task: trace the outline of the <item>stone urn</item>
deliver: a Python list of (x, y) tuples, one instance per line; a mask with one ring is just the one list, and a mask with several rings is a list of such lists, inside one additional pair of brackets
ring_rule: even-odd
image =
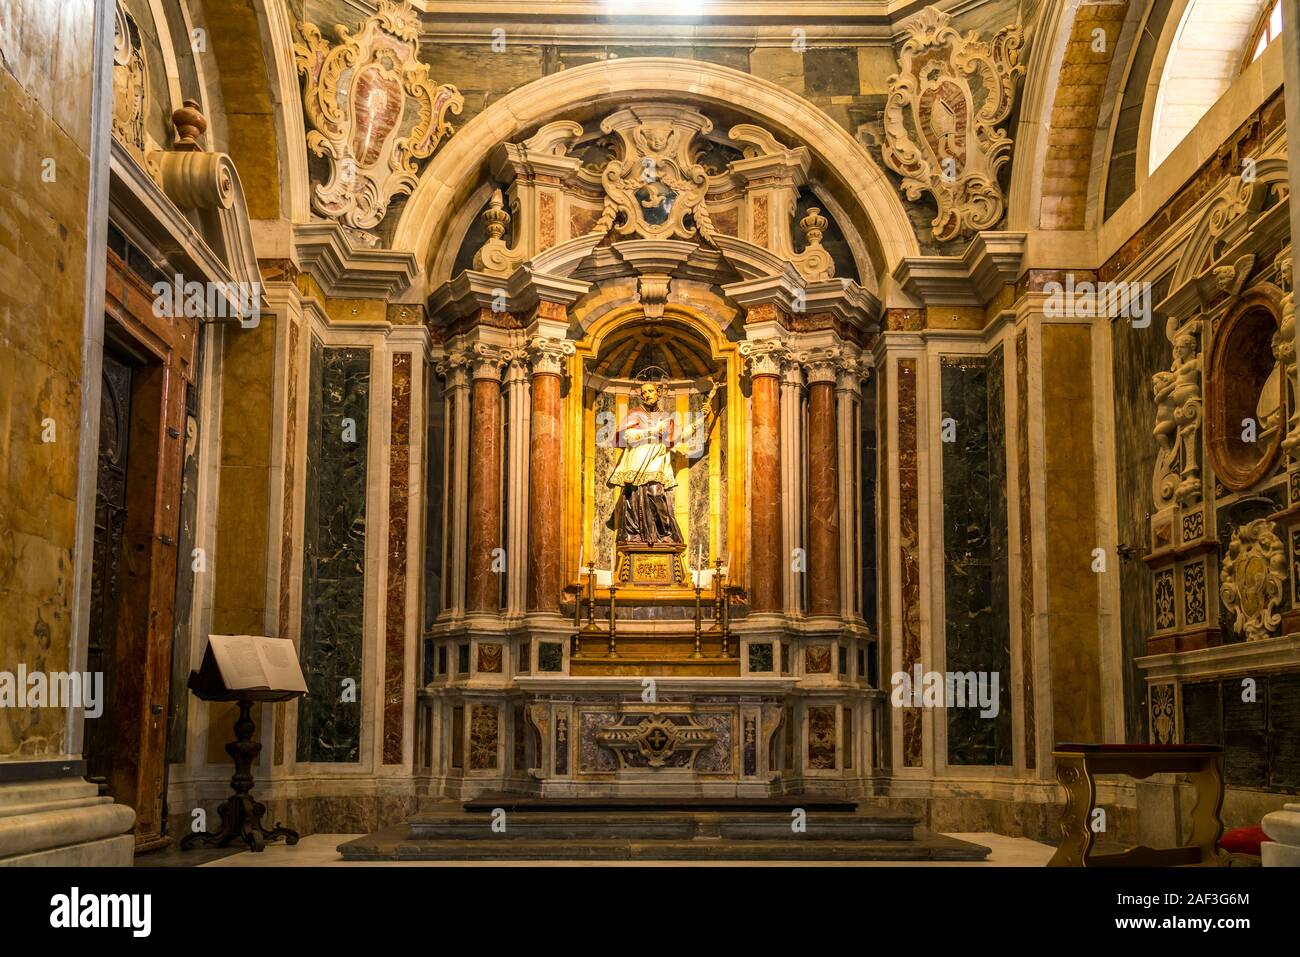
[(1261, 845), (1261, 859), (1264, 867), (1300, 867), (1300, 803), (1287, 803), (1282, 810), (1275, 811), (1265, 815), (1262, 820), (1262, 829), (1272, 840)]

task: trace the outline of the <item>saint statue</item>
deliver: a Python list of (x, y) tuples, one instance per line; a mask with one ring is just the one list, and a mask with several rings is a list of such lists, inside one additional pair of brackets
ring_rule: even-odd
[(676, 485), (672, 456), (698, 449), (711, 427), (714, 413), (712, 401), (718, 387), (714, 382), (706, 401), (708, 412), (705, 417), (694, 417), (684, 426), (680, 426), (675, 416), (660, 407), (660, 388), (654, 381), (646, 381), (638, 389), (641, 408), (630, 412), (618, 429), (619, 459), (608, 481), (609, 486), (623, 489), (616, 508), (619, 545), (684, 545), (684, 538), (674, 513), (671, 491)]

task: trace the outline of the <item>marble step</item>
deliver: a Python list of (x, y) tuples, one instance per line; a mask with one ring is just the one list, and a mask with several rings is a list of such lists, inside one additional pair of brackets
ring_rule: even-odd
[(804, 831), (793, 831), (790, 813), (720, 813), (671, 811), (655, 813), (618, 812), (608, 813), (537, 812), (507, 813), (505, 832), (494, 831), (492, 814), (459, 812), (446, 813), (428, 812), (414, 815), (407, 821), (410, 836), (415, 840), (516, 841), (585, 840), (618, 840), (631, 841), (715, 839), (770, 842), (793, 841), (910, 841), (918, 819), (898, 812), (874, 811), (869, 814), (846, 812), (806, 812)]
[(913, 840), (736, 840), (726, 839), (658, 840), (601, 839), (591, 840), (413, 840), (406, 825), (399, 825), (338, 846), (344, 861), (601, 861), (758, 862), (806, 861), (825, 862), (850, 861), (981, 861), (989, 854), (989, 848), (918, 829)]

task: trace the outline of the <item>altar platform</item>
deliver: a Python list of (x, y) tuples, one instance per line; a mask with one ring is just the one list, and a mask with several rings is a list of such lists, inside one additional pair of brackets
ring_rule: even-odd
[(918, 819), (902, 812), (877, 808), (859, 809), (850, 802), (808, 796), (803, 803), (784, 797), (770, 801), (698, 802), (683, 798), (656, 809), (623, 801), (589, 801), (522, 799), (501, 795), (502, 804), (492, 807), (484, 800), (441, 806), (413, 816), (406, 822), (342, 844), (337, 848), (344, 861), (533, 861), (982, 861), (989, 855), (989, 848), (918, 828)]

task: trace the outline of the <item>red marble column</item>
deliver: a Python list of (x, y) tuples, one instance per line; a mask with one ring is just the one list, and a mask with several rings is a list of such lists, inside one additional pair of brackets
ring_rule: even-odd
[(840, 612), (840, 555), (837, 422), (835, 392), (835, 369), (831, 363), (815, 363), (809, 372), (808, 509), (809, 565), (809, 614), (813, 616), (838, 616)]
[(781, 522), (780, 429), (780, 395), (779, 360), (775, 350), (751, 348), (748, 352), (751, 364), (751, 417), (752, 421), (750, 490), (751, 546), (752, 551), (750, 609), (755, 612), (780, 612), (783, 604)]
[(497, 612), (500, 602), (500, 575), (493, 570), (493, 550), (503, 547), (501, 511), (501, 468), (502, 446), (500, 375), (501, 359), (494, 354), (482, 351), (474, 358), (473, 373), (471, 425), (469, 440), (469, 496), (467, 578), (467, 610), (471, 612)]
[(562, 489), (561, 460), (561, 399), (562, 340), (533, 344), (534, 366), (530, 428), (530, 461), (529, 540), (527, 606), (529, 612), (559, 612), (562, 587), (561, 535)]

